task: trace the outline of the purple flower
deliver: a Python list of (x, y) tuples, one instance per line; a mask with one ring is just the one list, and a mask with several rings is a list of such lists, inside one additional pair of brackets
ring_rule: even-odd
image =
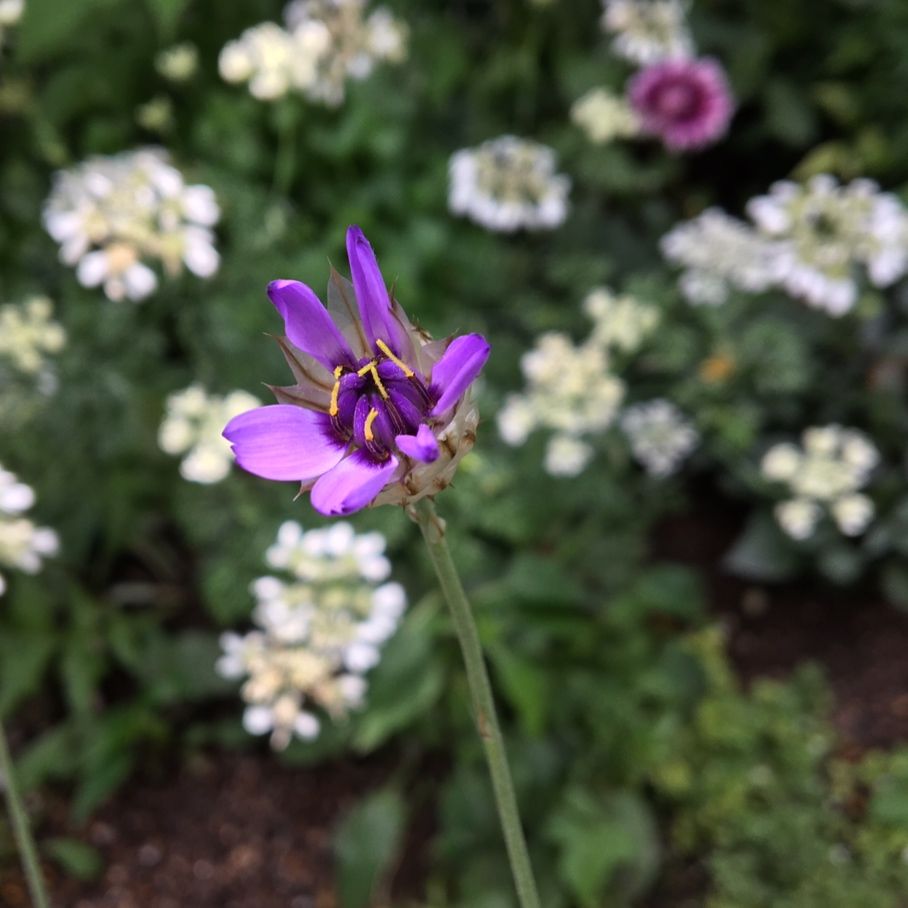
[(726, 131), (733, 112), (733, 101), (728, 83), (721, 66), (712, 59), (675, 59), (654, 64), (640, 71), (630, 82), (628, 91), (630, 103), (640, 118), (643, 130), (660, 137), (668, 148), (674, 151), (701, 148), (719, 139)]
[(268, 295), (284, 320), (286, 336), (277, 339), (297, 382), (291, 386), (271, 388), (280, 403), (251, 410), (231, 420), (224, 431), (242, 468), (266, 479), (299, 481), (302, 491), (311, 490), (312, 505), (325, 515), (348, 514), (374, 503), (408, 504), (442, 489), (450, 482), (460, 458), (473, 446), (478, 416), (468, 390), (487, 360), (491, 347), (481, 335), (471, 334), (436, 342), (412, 325), (396, 300), (390, 297), (371, 246), (359, 228), (351, 226), (346, 238), (353, 285), (332, 269), (326, 309), (311, 288), (297, 281), (277, 280), (268, 285)]

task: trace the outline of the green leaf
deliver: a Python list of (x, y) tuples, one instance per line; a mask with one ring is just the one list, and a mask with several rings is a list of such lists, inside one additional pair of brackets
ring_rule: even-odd
[(81, 881), (90, 881), (98, 878), (103, 870), (103, 859), (97, 850), (86, 843), (70, 838), (54, 838), (42, 842), (43, 851), (48, 855), (62, 868), (65, 873)]
[(56, 650), (56, 641), (51, 637), (36, 633), (4, 634), (0, 639), (0, 715), (6, 714), (14, 708), (19, 701), (37, 689), (50, 660)]
[(68, 0), (64, 2), (57, 0), (28, 0), (22, 19), (18, 27), (18, 38), (17, 57), (24, 62), (33, 63), (47, 59), (72, 42), (74, 34), (99, 10), (117, 5), (122, 0)]
[(165, 40), (169, 40), (173, 37), (180, 19), (188, 4), (189, 0), (146, 0), (149, 10), (156, 21), (161, 35)]
[(334, 848), (337, 865), (337, 884), (341, 908), (368, 908), (376, 903), (376, 897), (400, 850), (405, 824), (406, 814), (404, 801), (398, 792), (387, 788), (369, 796), (344, 816), (335, 834)]
[(500, 682), (506, 696), (516, 709), (527, 733), (532, 736), (540, 734), (543, 730), (549, 710), (550, 698), (549, 675), (539, 670), (539, 665), (530, 660), (522, 658), (503, 646), (496, 645), (488, 650), (497, 678)]
[(656, 825), (644, 801), (629, 792), (619, 792), (602, 798), (581, 789), (572, 789), (566, 796), (564, 802), (551, 821), (550, 834), (560, 848), (560, 868), (562, 876), (583, 908), (599, 908), (604, 904), (624, 905), (641, 895), (654, 879), (659, 863), (660, 850)]

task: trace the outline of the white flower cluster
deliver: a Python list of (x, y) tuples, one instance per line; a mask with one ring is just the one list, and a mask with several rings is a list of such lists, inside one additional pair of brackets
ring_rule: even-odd
[(766, 479), (786, 485), (791, 497), (776, 506), (775, 513), (778, 523), (787, 534), (798, 541), (811, 537), (824, 513), (829, 513), (842, 533), (851, 537), (862, 533), (874, 516), (873, 500), (859, 491), (867, 484), (870, 475), (879, 462), (879, 452), (862, 432), (833, 425), (809, 428), (802, 433), (802, 444), (780, 443), (770, 448), (761, 461), (761, 472)]
[(635, 353), (658, 325), (660, 318), (659, 308), (645, 303), (630, 295), (616, 295), (606, 288), (596, 288), (588, 294), (583, 303), (584, 313), (594, 322), (589, 341), (608, 349), (627, 354)]
[(687, 27), (684, 4), (679, 0), (603, 0), (604, 10), (601, 23), (604, 30), (613, 35), (612, 48), (616, 54), (638, 65), (645, 66), (666, 59), (691, 56), (695, 49)]
[(453, 213), (466, 216), (492, 231), (511, 232), (521, 229), (550, 229), (559, 226), (567, 216), (570, 179), (556, 172), (556, 156), (552, 149), (534, 141), (505, 134), (473, 148), (461, 149), (452, 155), (449, 166), (449, 208)]
[[(34, 505), (35, 495), (31, 488), (18, 480), (16, 476), (0, 467), (0, 566), (20, 570), (33, 575), (41, 569), (42, 558), (55, 555), (59, 547), (58, 538), (55, 532), (48, 528), (36, 526), (32, 521), (22, 515)], [(6, 590), (6, 580), (0, 572), (0, 595)]]
[(76, 265), (77, 280), (86, 287), (102, 286), (109, 300), (142, 300), (156, 289), (158, 278), (144, 260), (159, 260), (168, 274), (177, 275), (184, 265), (194, 274), (205, 279), (217, 272), (220, 260), (214, 245), (213, 226), (219, 221), (220, 211), (212, 189), (204, 185), (187, 185), (165, 151), (153, 147), (106, 157), (93, 157), (74, 168), (58, 172), (44, 211), (44, 224), (51, 237), (61, 245), (60, 258), (66, 265)]
[(186, 454), (179, 467), (182, 477), (190, 481), (206, 484), (218, 483), (228, 475), (233, 460), (230, 445), (222, 436), (223, 427), (235, 416), (261, 405), (260, 401), (249, 393), (239, 390), (231, 392), (225, 396), (208, 395), (200, 385), (194, 384), (180, 392), (169, 395), (166, 404), (166, 415), (159, 428), (158, 441), (162, 451), (172, 455)]
[(18, 23), (24, 13), (25, 5), (24, 0), (0, 0), (0, 48), (4, 44), (5, 31)]
[(161, 50), (155, 58), (155, 69), (168, 81), (176, 83), (186, 82), (194, 76), (199, 67), (199, 55), (197, 46), (190, 42), (183, 42)]
[(57, 353), (65, 346), (66, 335), (62, 326), (53, 319), (53, 305), (47, 297), (34, 296), (17, 305), (11, 304), (0, 307), (0, 364), (9, 366), (12, 370), (37, 380), (38, 385), (45, 388), (53, 387), (54, 380), (48, 357)]
[(658, 322), (658, 310), (629, 296), (616, 296), (604, 288), (596, 288), (584, 300), (584, 309), (593, 322), (593, 328), (582, 344), (576, 344), (565, 333), (551, 332), (539, 336), (535, 348), (522, 356), (521, 366), (528, 387), (521, 393), (509, 395), (498, 415), (499, 431), (505, 442), (514, 446), (522, 445), (534, 430), (542, 428), (554, 431), (547, 445), (544, 464), (546, 471), (555, 476), (574, 476), (583, 471), (594, 453), (588, 439), (607, 430), (615, 420), (625, 394), (625, 383), (610, 370), (612, 353), (634, 353)]
[(746, 207), (754, 226), (731, 217), (716, 209), (709, 209), (693, 220), (677, 227), (663, 238), (662, 249), (668, 259), (686, 268), (681, 280), (682, 291), (691, 302), (716, 305), (726, 301), (730, 287), (753, 293), (775, 286), (836, 317), (852, 309), (858, 298), (858, 268), (863, 265), (873, 285), (887, 287), (908, 272), (908, 212), (896, 196), (881, 191), (871, 180), (856, 180), (843, 186), (829, 175), (818, 175), (803, 185), (786, 181), (775, 183), (768, 194), (751, 200)]
[(639, 119), (627, 100), (605, 88), (599, 87), (590, 90), (575, 101), (571, 108), (571, 119), (582, 130), (593, 144), (605, 144), (617, 139), (633, 137), (639, 133), (640, 126)]
[(252, 617), (258, 629), (242, 636), (232, 633), (222, 635), (223, 656), (218, 663), (218, 671), (227, 678), (247, 678), (241, 690), (247, 705), (243, 724), (250, 734), (271, 734), (272, 747), (284, 749), (294, 735), (307, 740), (318, 736), (321, 721), (312, 709), (319, 708), (336, 720), (362, 704), (368, 687), (364, 675), (380, 661), (380, 647), (395, 632), (406, 606), (406, 593), (398, 583), (386, 582), (392, 568), (384, 554), (385, 538), (379, 533), (355, 534), (351, 524), (341, 521), (325, 529), (303, 532), (299, 524), (289, 520), (280, 527), (276, 543), (265, 554), (270, 566), (291, 575), (289, 581), (275, 576), (260, 577), (251, 585), (257, 604)]
[(230, 83), (248, 82), (250, 93), (259, 100), (273, 100), (295, 91), (311, 100), (334, 107), (344, 101), (346, 81), (367, 79), (378, 61), (400, 62), (406, 57), (407, 29), (384, 8), (379, 8), (366, 15), (366, 0), (293, 0), (284, 10), (285, 27), (269, 21), (252, 27), (222, 49), (219, 60), (220, 75)]
[(765, 291), (772, 285), (774, 245), (749, 225), (715, 208), (709, 208), (692, 220), (677, 226), (662, 239), (662, 250), (667, 259), (686, 268), (680, 279), (681, 290), (687, 300), (694, 305), (719, 305), (727, 301), (730, 290), (734, 288), (753, 293)]
[(629, 406), (622, 415), (620, 424), (629, 441), (635, 457), (649, 474), (656, 477), (664, 477), (675, 473), (685, 459), (696, 447), (699, 441), (699, 434), (692, 424), (673, 403), (663, 398)]
[(773, 184), (768, 195), (753, 199), (748, 205), (748, 212), (763, 234), (777, 241), (773, 278), (791, 294), (835, 316), (849, 311), (857, 302), (856, 266), (864, 266), (872, 284), (878, 287), (889, 286), (908, 272), (908, 212), (896, 196), (882, 192), (874, 181), (859, 179), (842, 186), (830, 175), (817, 175), (805, 185), (784, 181)]

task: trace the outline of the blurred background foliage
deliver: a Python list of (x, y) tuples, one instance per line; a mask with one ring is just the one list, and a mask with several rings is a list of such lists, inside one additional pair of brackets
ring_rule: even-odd
[[(566, 113), (590, 86), (619, 79), (626, 67), (607, 52), (596, 0), (562, 0), (538, 7), (521, 0), (388, 1), (411, 30), (409, 60), (350, 87), (345, 105), (333, 111), (293, 98), (262, 104), (218, 77), (218, 51), (245, 28), (280, 14), (271, 0), (28, 0), (25, 16), (5, 48), (0, 81), (0, 295), (7, 302), (38, 291), (51, 297), (70, 341), (57, 359), (59, 389), (0, 432), (0, 460), (39, 491), (39, 517), (61, 534), (61, 554), (35, 579), (16, 575), (0, 609), (0, 714), (14, 717), (23, 783), (33, 791), (54, 783), (70, 793), (74, 821), (87, 817), (141, 766), (198, 748), (257, 748), (241, 730), (235, 687), (214, 674), (218, 632), (248, 621), (251, 582), (281, 521), (322, 522), (290, 489), (236, 474), (216, 487), (188, 484), (156, 443), (166, 395), (197, 380), (213, 393), (283, 382), (285, 364), (265, 334), (279, 327), (262, 289), (273, 277), (295, 277), (321, 289), (328, 260), (342, 268), (344, 227), (361, 224), (409, 313), (435, 335), (481, 330), (494, 345), (479, 398), (485, 418), (477, 448), (441, 502), (505, 708), (514, 767), (547, 908), (635, 905), (696, 862), (710, 908), (898, 906), (908, 886), (908, 753), (871, 754), (853, 763), (838, 759), (823, 680), (812, 668), (744, 690), (735, 679), (696, 570), (654, 560), (650, 532), (668, 513), (695, 512), (704, 494), (739, 515), (761, 491), (754, 449), (813, 421), (840, 421), (864, 428), (891, 464), (905, 463), (907, 336), (904, 294), (865, 293), (850, 327), (781, 297), (695, 310), (681, 301), (657, 242), (677, 221), (715, 203), (734, 213), (776, 179), (826, 172), (870, 176), (896, 191), (908, 182), (908, 5), (898, 0), (696, 0), (689, 14), (699, 45), (726, 66), (739, 107), (728, 139), (700, 155), (675, 158), (650, 145), (591, 146)], [(412, 526), (387, 507), (357, 516), (357, 529), (380, 529), (414, 606), (371, 677), (368, 708), (310, 744), (296, 743), (280, 758), (301, 765), (390, 746), (405, 754), (398, 776), (344, 821), (336, 841), (345, 905), (362, 905), (397, 856), (413, 790), (439, 804), (425, 904), (497, 908), (512, 905), (506, 865), (452, 635)], [(669, 389), (708, 439), (682, 482), (647, 480), (618, 441), (606, 439), (594, 464), (577, 479), (555, 479), (541, 471), (542, 439), (509, 449), (497, 438), (493, 417), (505, 394), (520, 387), (519, 358), (542, 330), (586, 331), (580, 300), (603, 282), (659, 304), (663, 324), (624, 376), (636, 396)], [(165, 145), (189, 180), (212, 185), (224, 210), (217, 237), (223, 265), (211, 282), (181, 276), (141, 305), (111, 303), (78, 284), (40, 224), (40, 212), (56, 168), (147, 144)], [(452, 151), (505, 132), (531, 136), (554, 147), (573, 182), (570, 218), (553, 233), (497, 237), (447, 213), (447, 161)], [(810, 576), (885, 590), (893, 600), (908, 603), (908, 500), (903, 473), (883, 479), (883, 518), (863, 542), (816, 539), (810, 552), (792, 545), (758, 507), (729, 554), (729, 566), (758, 581)], [(172, 85), (152, 65), (156, 54), (179, 39), (197, 44), (201, 64), (191, 81)], [(440, 793), (413, 774), (423, 755), (449, 751), (454, 748)], [(701, 366), (717, 354), (735, 363), (730, 377), (707, 381)], [(385, 854), (369, 850), (376, 829), (388, 834)]]

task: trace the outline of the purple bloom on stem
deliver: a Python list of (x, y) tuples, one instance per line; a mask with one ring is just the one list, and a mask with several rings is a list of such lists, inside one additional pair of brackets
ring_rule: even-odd
[(231, 420), (222, 434), (231, 442), (239, 466), (265, 479), (298, 481), (311, 495), (312, 506), (326, 515), (348, 514), (374, 503), (408, 504), (439, 491), (450, 482), (459, 460), (473, 445), (478, 417), (468, 392), (491, 352), (488, 342), (476, 333), (437, 343), (413, 326), (387, 289), (370, 244), (357, 226), (347, 230), (347, 248), (353, 284), (332, 270), (327, 309), (309, 287), (293, 280), (275, 280), (268, 286), (268, 295), (285, 322), (285, 337), (277, 339), (297, 382), (291, 386), (272, 388), (279, 403), (249, 411)]
[(701, 148), (718, 140), (727, 130), (733, 111), (733, 99), (724, 71), (718, 63), (711, 59), (677, 59), (659, 62), (642, 70), (630, 80), (628, 92), (630, 104), (638, 115), (644, 131), (660, 137), (668, 148), (674, 151)]

